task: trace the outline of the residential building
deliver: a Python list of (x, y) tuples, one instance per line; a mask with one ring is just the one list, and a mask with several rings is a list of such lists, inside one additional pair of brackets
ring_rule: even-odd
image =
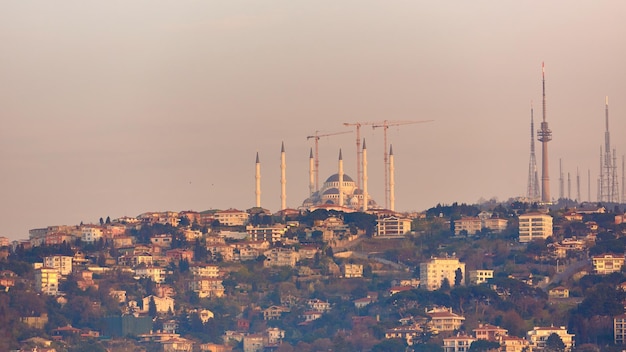
[(44, 257), (43, 265), (45, 267), (58, 269), (60, 274), (64, 276), (68, 275), (72, 273), (72, 266), (73, 258), (74, 257), (70, 256), (55, 255), (53, 256)]
[(609, 254), (601, 254), (603, 255), (593, 256), (592, 261), (594, 272), (599, 275), (605, 275), (610, 274), (616, 272), (620, 272), (623, 266), (625, 261), (625, 255)]
[(223, 281), (219, 279), (215, 279), (198, 277), (194, 277), (189, 283), (189, 289), (197, 293), (200, 298), (213, 297), (221, 297), (224, 295), (225, 289), (223, 285)]
[(492, 279), (494, 276), (494, 271), (492, 270), (470, 270), (469, 273), (469, 280), (470, 284), (478, 285), (487, 282), (487, 280)]
[(473, 330), (475, 335), (476, 339), (481, 339), (491, 341), (498, 341), (499, 337), (508, 335), (508, 330), (500, 327), (489, 324), (479, 324), (479, 327)]
[(536, 239), (545, 239), (553, 235), (553, 217), (547, 214), (535, 212), (519, 215), (519, 242), (526, 243)]
[(465, 352), (469, 351), (471, 346), (472, 342), (476, 341), (476, 338), (466, 335), (462, 335), (461, 334), (443, 339), (443, 352)]
[(263, 253), (266, 258), (264, 262), (264, 267), (281, 266), (286, 266), (295, 267), (298, 260), (298, 254), (294, 251), (290, 249), (282, 248), (275, 248), (268, 250)]
[(440, 288), (443, 281), (447, 279), (448, 283), (453, 286), (457, 277), (457, 271), (460, 270), (461, 280), (460, 284), (464, 286), (465, 270), (465, 263), (459, 262), (458, 258), (450, 257), (441, 258), (437, 257), (433, 257), (428, 262), (420, 263), (420, 286), (425, 288), (428, 290), (436, 290)]
[(498, 340), (501, 346), (501, 352), (522, 352), (529, 351), (530, 349), (528, 340), (519, 337), (509, 336), (500, 336)]
[(283, 224), (277, 224), (270, 226), (258, 226), (246, 225), (246, 232), (248, 236), (251, 241), (267, 241), (273, 243), (282, 241), (283, 237), (287, 230), (287, 226)]
[(59, 270), (54, 268), (43, 267), (35, 270), (35, 287), (37, 291), (49, 295), (57, 295), (59, 292), (59, 284), (60, 274)]
[(620, 314), (622, 315), (615, 316), (614, 319), (614, 340), (615, 344), (619, 345), (623, 345), (626, 344), (626, 314)]
[(412, 324), (414, 325), (396, 327), (385, 330), (385, 339), (400, 339), (405, 340), (408, 345), (412, 347), (414, 338), (419, 337), (423, 331), (422, 327), (418, 324)]
[(85, 243), (93, 243), (99, 240), (103, 237), (103, 233), (102, 228), (97, 226), (91, 225), (84, 225), (81, 229), (81, 241)]
[(307, 302), (307, 306), (312, 310), (320, 312), (326, 312), (330, 310), (331, 309), (331, 305), (329, 302), (320, 300), (321, 299), (309, 299)]
[(500, 233), (507, 229), (508, 224), (508, 220), (500, 218), (488, 218), (483, 220), (483, 228), (489, 229), (495, 233)]
[(150, 237), (150, 241), (152, 245), (157, 246), (164, 248), (170, 248), (172, 243), (172, 235), (168, 234), (160, 234), (158, 235), (154, 235)]
[(243, 226), (248, 222), (249, 218), (249, 214), (246, 212), (231, 208), (223, 211), (219, 211), (214, 213), (215, 220), (219, 221), (220, 225), (227, 226)]
[(280, 306), (271, 306), (264, 310), (263, 311), (264, 320), (278, 320), (281, 318), (282, 314), (286, 313), (290, 311), (288, 308)]
[(380, 218), (376, 220), (377, 224), (376, 229), (376, 236), (402, 236), (410, 233), (412, 220), (411, 219), (394, 216), (389, 216), (391, 217)]
[(444, 331), (454, 331), (460, 329), (465, 319), (466, 318), (457, 314), (453, 313), (451, 308), (435, 308), (435, 309), (428, 311), (427, 314), (430, 318), (428, 324), (433, 331), (441, 332)]
[(190, 267), (190, 271), (193, 275), (194, 276), (210, 278), (215, 278), (219, 277), (219, 267), (216, 265), (206, 265), (201, 264), (197, 265), (194, 265)]
[(157, 283), (161, 283), (165, 282), (166, 273), (166, 269), (161, 267), (151, 266), (147, 266), (143, 265), (135, 268), (135, 275), (138, 277), (146, 277), (150, 278), (153, 282)]
[(252, 334), (243, 337), (243, 352), (262, 352), (265, 345), (264, 340), (264, 336), (260, 334)]
[(548, 291), (549, 295), (549, 298), (568, 298), (569, 296), (569, 291), (570, 290), (565, 287), (560, 286), (551, 289)]
[(463, 217), (454, 221), (454, 232), (456, 236), (461, 235), (463, 232), (467, 235), (473, 235), (481, 231), (482, 227), (482, 220), (477, 217)]
[(359, 278), (363, 276), (363, 265), (361, 264), (351, 264), (347, 263), (342, 265), (342, 273), (345, 278)]
[(553, 326), (549, 327), (534, 327), (533, 330), (527, 332), (527, 339), (533, 351), (538, 350), (544, 350), (546, 342), (549, 336), (554, 333), (558, 335), (561, 339), (565, 345), (565, 351), (572, 351), (574, 344), (574, 334), (569, 334), (565, 326), (556, 327)]
[(174, 312), (174, 306), (175, 300), (170, 297), (161, 297), (150, 295), (151, 296), (144, 297), (142, 301), (143, 305), (143, 312), (147, 312), (149, 309), (150, 300), (153, 299), (156, 306), (157, 313), (163, 313)]

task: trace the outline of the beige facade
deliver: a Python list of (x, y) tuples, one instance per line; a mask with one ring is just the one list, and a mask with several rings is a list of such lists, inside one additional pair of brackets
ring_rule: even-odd
[(602, 254), (604, 255), (593, 256), (592, 261), (594, 272), (599, 275), (605, 275), (610, 274), (616, 272), (620, 272), (623, 266), (625, 261), (625, 255), (607, 254)]
[(471, 284), (478, 285), (487, 282), (488, 279), (492, 279), (494, 276), (494, 271), (492, 270), (470, 270), (469, 273), (469, 281)]
[(342, 272), (344, 277), (347, 278), (358, 278), (363, 276), (363, 265), (359, 264), (345, 264), (343, 265), (342, 266)]
[(615, 317), (614, 318), (614, 340), (615, 344), (622, 345), (626, 344), (626, 314), (622, 314)]
[(48, 268), (45, 267), (35, 270), (35, 286), (37, 291), (49, 295), (57, 295), (59, 292), (59, 282), (60, 274), (58, 269), (52, 268)]
[(526, 243), (536, 239), (545, 239), (553, 235), (553, 220), (552, 216), (542, 213), (534, 212), (525, 214), (519, 216), (519, 242)]
[(500, 218), (490, 218), (483, 220), (483, 227), (491, 230), (496, 233), (500, 233), (506, 230), (508, 224), (508, 220)]
[(433, 257), (427, 262), (420, 264), (420, 286), (425, 288), (428, 290), (436, 290), (440, 288), (444, 280), (447, 279), (450, 285), (453, 286), (455, 282), (456, 271), (460, 268), (462, 277), (461, 285), (464, 285), (465, 277), (465, 263), (460, 262), (457, 258), (452, 257), (444, 258)]
[(278, 248), (274, 248), (263, 253), (266, 258), (264, 262), (264, 267), (281, 266), (286, 266), (295, 267), (298, 259), (298, 254), (290, 249)]
[(470, 336), (464, 335), (458, 335), (460, 336), (455, 336), (448, 338), (443, 338), (443, 352), (466, 352), (470, 350), (470, 347), (473, 342), (476, 341), (476, 338)]
[(216, 212), (214, 215), (216, 220), (218, 220), (221, 225), (228, 226), (242, 226), (247, 223), (249, 218), (249, 214), (244, 211), (242, 211), (235, 209), (230, 209), (222, 211)]
[(465, 319), (464, 317), (459, 315), (452, 312), (451, 308), (437, 308), (427, 312), (427, 314), (430, 318), (428, 324), (433, 331), (441, 332), (444, 331), (454, 331), (460, 329)]
[(547, 340), (550, 335), (554, 333), (558, 335), (566, 346), (565, 351), (572, 351), (574, 344), (574, 334), (569, 334), (564, 326), (556, 327), (553, 326), (549, 327), (534, 327), (533, 330), (527, 332), (527, 339), (533, 351), (540, 351), (544, 349)]
[(462, 218), (454, 221), (454, 229), (455, 235), (459, 235), (463, 232), (467, 233), (467, 235), (473, 235), (481, 231), (482, 227), (482, 220), (477, 217), (462, 217)]

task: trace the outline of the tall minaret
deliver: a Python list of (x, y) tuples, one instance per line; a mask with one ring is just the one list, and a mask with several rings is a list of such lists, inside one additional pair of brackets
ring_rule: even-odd
[(392, 145), (390, 145), (389, 160), (389, 187), (390, 209), (388, 210), (395, 211), (395, 170), (393, 150)]
[(544, 203), (551, 203), (550, 192), (549, 172), (548, 165), (549, 165), (548, 158), (548, 143), (552, 138), (552, 132), (548, 127), (548, 123), (546, 120), (546, 106), (545, 83), (545, 67), (542, 61), (542, 92), (543, 114), (543, 119), (540, 130), (538, 130), (538, 139), (542, 144), (542, 180), (541, 201)]
[(339, 198), (339, 206), (344, 206), (344, 189), (343, 191), (344, 176), (343, 161), (341, 149), (340, 149), (339, 153), (338, 166), (338, 180), (339, 186), (338, 184)]
[(281, 172), (281, 181), (280, 179), (281, 187), (281, 210), (283, 210), (287, 208), (286, 203), (286, 160), (285, 153), (284, 142), (282, 142), (281, 149), (281, 162), (280, 166)]
[(255, 174), (256, 184), (256, 192), (255, 190), (256, 198), (256, 207), (261, 207), (261, 170), (258, 151), (256, 154), (256, 170)]
[(367, 170), (367, 153), (365, 139), (363, 139), (362, 160), (363, 185), (363, 212), (367, 211), (368, 209), (368, 196), (367, 183), (368, 179)]
[(537, 167), (535, 153), (534, 130), (534, 112), (532, 102), (531, 103), (531, 118), (530, 133), (531, 131), (530, 140), (530, 153), (529, 170), (528, 179), (527, 198), (532, 202), (537, 202), (540, 198), (540, 187), (538, 179)]
[(315, 191), (315, 183), (314, 162), (313, 151), (311, 147), (310, 151), (309, 166), (309, 179), (310, 197), (312, 196)]

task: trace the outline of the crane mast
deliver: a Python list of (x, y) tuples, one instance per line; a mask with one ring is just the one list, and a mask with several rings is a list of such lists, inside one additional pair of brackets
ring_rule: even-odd
[(351, 131), (335, 132), (336, 133), (319, 134), (319, 131), (315, 131), (314, 135), (307, 136), (307, 140), (314, 139), (315, 147), (314, 165), (315, 179), (315, 189), (317, 193), (319, 190), (319, 138), (325, 137), (344, 134), (351, 133)]
[(388, 209), (389, 205), (390, 186), (389, 183), (389, 159), (387, 137), (387, 131), (390, 126), (398, 126), (412, 124), (424, 123), (428, 122), (432, 122), (434, 120), (408, 121), (391, 121), (385, 120), (381, 123), (376, 123), (371, 125), (373, 129), (379, 128), (383, 128), (384, 152), (384, 165), (385, 197), (385, 208)]

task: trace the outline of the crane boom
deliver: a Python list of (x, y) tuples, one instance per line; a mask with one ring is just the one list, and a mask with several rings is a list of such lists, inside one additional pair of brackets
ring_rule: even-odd
[(373, 129), (379, 128), (383, 128), (384, 139), (384, 165), (385, 173), (384, 171), (385, 179), (385, 208), (388, 209), (389, 207), (389, 175), (388, 177), (389, 169), (388, 150), (387, 135), (387, 131), (390, 126), (399, 126), (403, 125), (425, 123), (435, 121), (433, 120), (424, 120), (414, 121), (410, 120), (396, 121), (391, 121), (385, 120), (381, 123), (376, 123), (371, 125)]
[(314, 139), (315, 147), (315, 161), (314, 159), (315, 167), (314, 165), (315, 171), (315, 177), (316, 191), (319, 192), (319, 162), (318, 143), (320, 138), (325, 137), (344, 134), (351, 133), (351, 131), (346, 131), (338, 132), (323, 134), (319, 134), (319, 131), (315, 131), (314, 135), (307, 136), (307, 140)]

